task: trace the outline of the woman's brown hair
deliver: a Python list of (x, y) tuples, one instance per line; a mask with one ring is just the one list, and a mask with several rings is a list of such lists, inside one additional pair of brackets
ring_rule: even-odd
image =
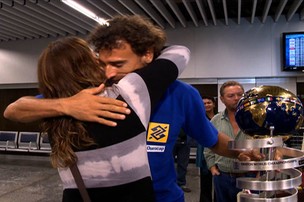
[[(98, 86), (105, 81), (104, 72), (98, 64), (97, 58), (96, 58), (85, 40), (75, 37), (66, 37), (50, 43), (46, 49), (42, 53), (39, 58), (38, 65), (38, 70), (39, 92), (46, 98), (64, 98), (72, 96), (84, 89)], [(69, 166), (77, 161), (77, 158), (73, 150), (80, 150), (94, 144), (93, 140), (86, 131), (84, 123), (68, 116), (61, 116), (63, 117), (48, 118), (43, 120), (42, 125), (42, 130), (48, 134), (52, 146), (51, 159), (52, 165), (55, 167), (64, 167)]]

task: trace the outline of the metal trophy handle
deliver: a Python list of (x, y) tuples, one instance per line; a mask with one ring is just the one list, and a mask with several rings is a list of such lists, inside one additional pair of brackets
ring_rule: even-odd
[[(302, 184), (302, 173), (294, 168), (300, 167), (304, 165), (304, 152), (299, 150), (286, 147), (283, 146), (283, 137), (279, 136), (273, 137), (274, 126), (270, 127), (270, 136), (258, 139), (252, 139), (244, 141), (229, 141), (229, 149), (236, 150), (241, 150), (257, 148), (265, 155), (265, 160), (261, 161), (240, 161), (236, 160), (234, 166), (236, 170), (249, 171), (256, 171), (256, 178), (243, 177), (237, 178), (236, 186), (241, 189), (246, 190), (240, 193), (238, 197), (238, 202), (254, 202), (258, 201), (273, 202), (293, 202), (297, 201), (298, 186)], [(280, 152), (282, 155), (282, 160), (275, 160), (274, 155), (276, 151)]]

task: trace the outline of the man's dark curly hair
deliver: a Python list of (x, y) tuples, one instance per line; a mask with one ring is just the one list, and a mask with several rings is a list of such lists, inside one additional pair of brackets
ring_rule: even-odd
[(88, 42), (92, 45), (97, 53), (101, 50), (111, 50), (115, 48), (119, 48), (120, 42), (125, 41), (129, 43), (134, 53), (140, 56), (144, 55), (148, 50), (152, 49), (154, 51), (154, 55), (158, 55), (165, 44), (166, 40), (166, 35), (164, 31), (160, 28), (153, 24), (150, 20), (146, 19), (141, 16), (137, 15), (130, 16), (117, 16), (108, 21), (110, 25), (100, 25), (95, 28), (91, 33), (88, 38)]

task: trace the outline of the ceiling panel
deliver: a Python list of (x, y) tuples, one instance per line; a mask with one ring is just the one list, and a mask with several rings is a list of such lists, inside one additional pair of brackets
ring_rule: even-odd
[[(175, 29), (181, 27), (198, 27), (217, 26), (220, 21), (229, 27), (230, 18), (241, 26), (241, 18), (246, 18), (251, 23), (264, 23), (269, 15), (275, 24), (282, 16), (287, 22), (295, 18), (300, 21), (304, 20), (303, 0), (248, 0), (244, 1), (240, 0), (77, 0), (78, 3), (82, 4), (93, 11), (99, 16), (104, 18), (109, 19), (116, 15), (128, 15), (139, 14), (151, 18), (156, 24), (164, 29), (171, 28)], [(0, 42), (64, 36), (73, 35), (84, 35), (90, 32), (96, 24), (95, 21), (81, 14), (66, 5), (59, 0), (0, 0)]]

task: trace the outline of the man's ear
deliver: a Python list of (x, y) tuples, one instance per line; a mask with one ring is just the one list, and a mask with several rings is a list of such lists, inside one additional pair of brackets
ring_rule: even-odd
[(152, 62), (154, 55), (154, 53), (152, 49), (149, 49), (145, 54), (143, 57), (144, 63), (148, 64)]

